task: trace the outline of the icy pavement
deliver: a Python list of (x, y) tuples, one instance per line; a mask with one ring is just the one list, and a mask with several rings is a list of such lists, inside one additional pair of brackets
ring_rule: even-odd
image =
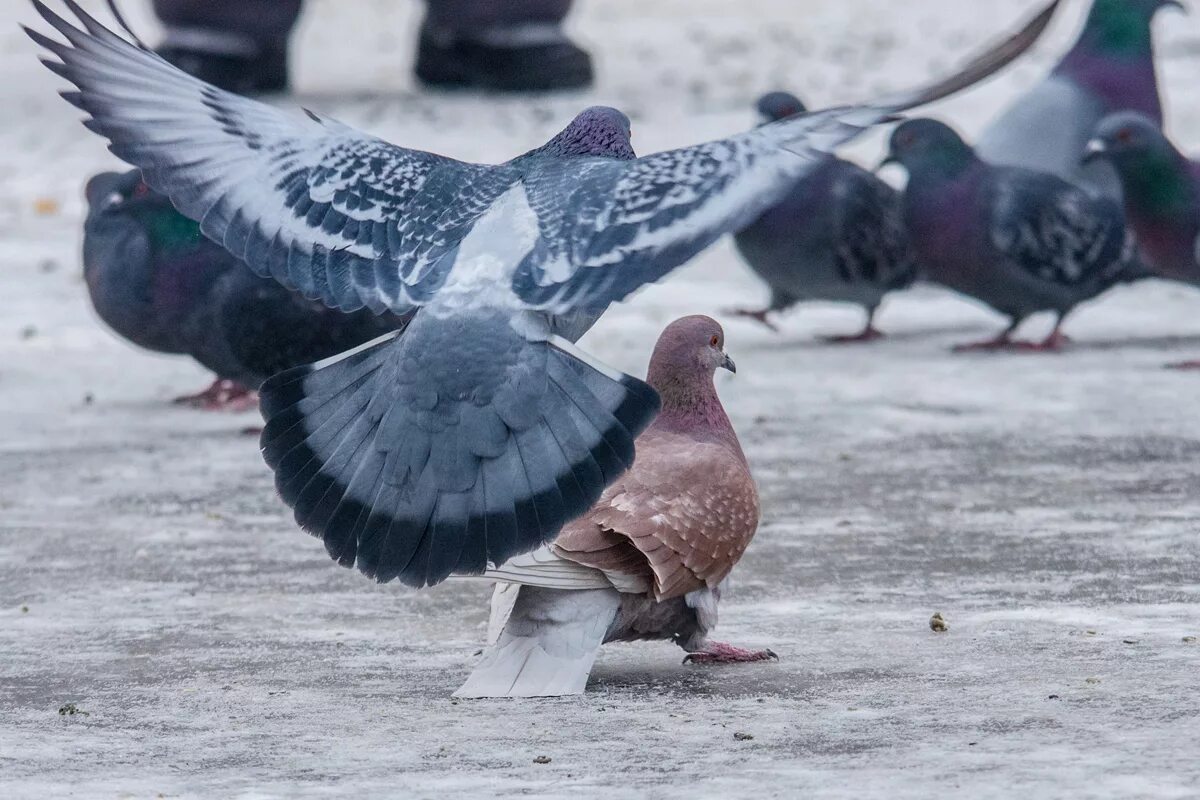
[[(1119, 290), (1081, 310), (1067, 326), (1077, 345), (1060, 356), (950, 356), (950, 345), (998, 331), (998, 317), (935, 289), (919, 289), (888, 304), (879, 323), (895, 337), (872, 347), (825, 347), (816, 334), (852, 331), (861, 321), (852, 310), (820, 307), (793, 313), (778, 337), (736, 320), (726, 326), (739, 374), (720, 385), (763, 488), (765, 520), (722, 610), (721, 637), (780, 653), (779, 663), (728, 670), (680, 666), (681, 652), (666, 644), (610, 647), (602, 653), (586, 698), (538, 702), (451, 702), (484, 636), (486, 585), (459, 582), (422, 593), (372, 583), (329, 562), (320, 543), (295, 530), (245, 429), (255, 416), (207, 415), (169, 407), (166, 399), (207, 381), (190, 363), (139, 353), (102, 330), (86, 305), (77, 256), (83, 178), (115, 162), (79, 125), (12, 22), (33, 16), (20, 0), (2, 0), (0, 20), (0, 186), (0, 608), (0, 797), (775, 797), (1194, 797), (1200, 795), (1200, 643), (1200, 574), (1200, 439), (1195, 408), (1200, 376), (1161, 370), (1163, 362), (1200, 357), (1200, 292), (1159, 282)], [(643, 152), (724, 134), (749, 124), (748, 102), (759, 90), (790, 85), (815, 103), (864, 97), (949, 67), (956, 55), (1033, 7), (1033, 2), (842, 0), (796, 3), (761, 0), (581, 0), (574, 27), (601, 55), (601, 86), (586, 95), (527, 101), (417, 95), (406, 72), (416, 3), (338, 3), (312, 2), (298, 47), (300, 102), (399, 141), (470, 159), (502, 159), (539, 143), (583, 105), (605, 101), (628, 109)], [(726, 245), (611, 313), (584, 344), (628, 371), (643, 372), (651, 340), (675, 316), (760, 300), (763, 294)], [(1200, 152), (1200, 29), (1194, 19), (1162, 18), (1163, 50), (1174, 134)], [(1046, 66), (1079, 19), (1075, 2), (1036, 55), (993, 84), (938, 109), (969, 131)], [(932, 613), (942, 612), (950, 630), (930, 631)], [(858, 150), (878, 159), (878, 135)]]

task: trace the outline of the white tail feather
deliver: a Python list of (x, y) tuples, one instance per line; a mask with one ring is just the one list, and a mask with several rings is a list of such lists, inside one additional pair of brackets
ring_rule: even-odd
[[(518, 587), (511, 611), (496, 642), (487, 649), (475, 670), (454, 696), (459, 698), (546, 697), (582, 694), (599, 649), (620, 605), (620, 595), (615, 589), (581, 590), (558, 590), (524, 586)], [(500, 613), (494, 601), (508, 602), (508, 592), (497, 592), (494, 598), (493, 615)]]

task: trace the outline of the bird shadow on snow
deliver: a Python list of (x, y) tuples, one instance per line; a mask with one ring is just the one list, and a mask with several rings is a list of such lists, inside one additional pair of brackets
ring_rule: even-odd
[(1200, 335), (1190, 335), (1188, 336), (1164, 336), (1087, 340), (1073, 340), (1069, 346), (1068, 351), (1108, 351), (1119, 350), (1182, 351), (1200, 350)]

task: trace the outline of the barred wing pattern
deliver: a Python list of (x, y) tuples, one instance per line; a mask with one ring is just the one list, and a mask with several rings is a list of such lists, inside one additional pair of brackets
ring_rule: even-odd
[(402, 312), (427, 301), (444, 280), (453, 258), (445, 259), (479, 215), (517, 178), (502, 168), (468, 164), (429, 153), (397, 147), (331, 120), (287, 114), (268, 105), (221, 91), (176, 69), (158, 56), (124, 41), (70, 2), (86, 33), (35, 1), (36, 10), (71, 43), (67, 46), (30, 30), (29, 36), (60, 59), (43, 63), (80, 88), (63, 96), (91, 116), (86, 126), (110, 140), (113, 154), (142, 169), (146, 183), (169, 197), (182, 213), (200, 222), (204, 233), (244, 260), (260, 275), (274, 278), (309, 297), (349, 312), (362, 307)]
[(627, 161), (577, 159), (549, 162), (526, 175), (525, 184), (530, 204), (539, 217), (542, 236), (514, 274), (514, 292), (528, 306), (557, 313), (580, 308), (600, 309), (629, 295), (643, 284), (658, 280), (729, 232), (745, 226), (783, 198), (798, 177), (815, 167), (829, 151), (889, 117), (889, 110), (870, 107), (844, 107), (791, 118), (722, 140)]

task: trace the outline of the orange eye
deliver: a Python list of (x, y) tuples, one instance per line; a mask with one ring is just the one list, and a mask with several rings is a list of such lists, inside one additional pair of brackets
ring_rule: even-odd
[(1116, 139), (1122, 144), (1128, 144), (1132, 142), (1134, 138), (1133, 132), (1129, 129), (1123, 129), (1118, 132)]
[(711, 337), (710, 344), (711, 346), (716, 347), (719, 345), (720, 340), (718, 335), (714, 335)]

